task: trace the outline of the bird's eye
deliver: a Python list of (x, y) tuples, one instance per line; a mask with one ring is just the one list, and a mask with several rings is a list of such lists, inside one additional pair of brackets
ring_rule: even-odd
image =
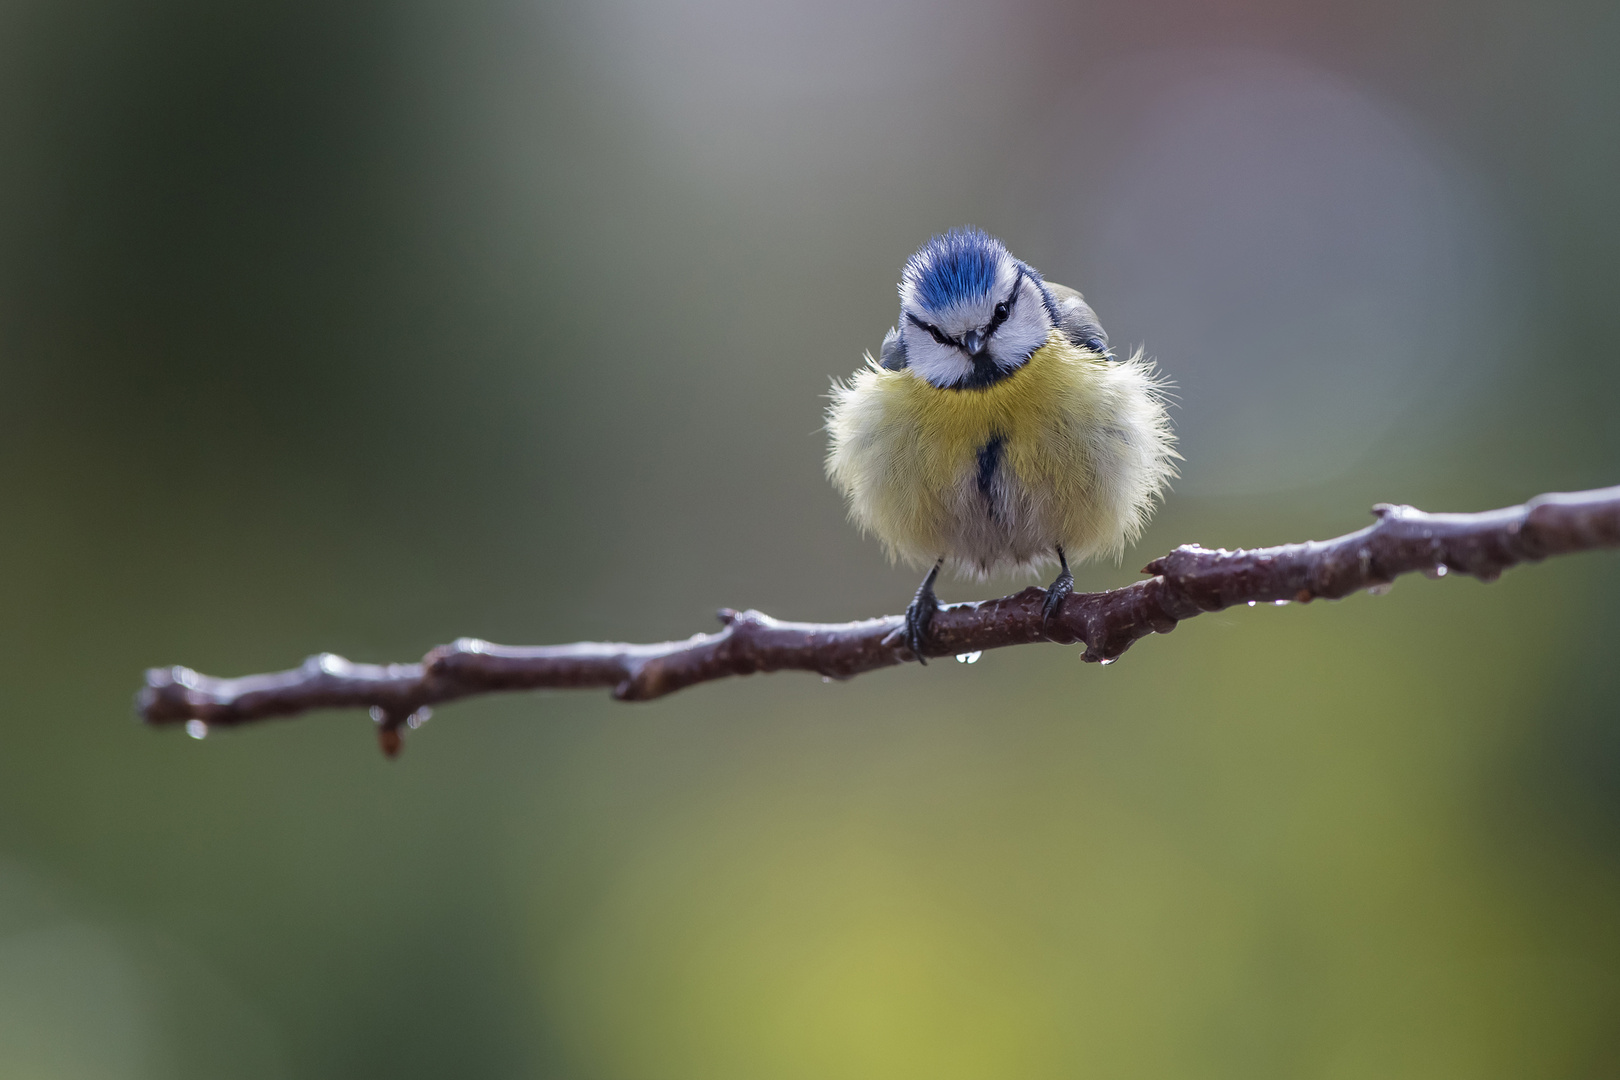
[(951, 339), (944, 334), (940, 329), (932, 325), (928, 325), (927, 328), (935, 341), (943, 345), (950, 345), (954, 344)]
[(997, 320), (1004, 320), (1008, 317), (1010, 310), (1007, 302), (1003, 301), (998, 303), (995, 307), (994, 314)]

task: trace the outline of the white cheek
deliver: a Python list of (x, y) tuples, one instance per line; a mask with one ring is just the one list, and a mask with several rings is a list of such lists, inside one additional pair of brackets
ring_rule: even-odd
[(934, 340), (932, 336), (912, 326), (903, 333), (908, 368), (932, 384), (939, 386), (950, 385), (970, 375), (974, 369), (971, 362), (957, 347), (942, 345)]
[(1046, 342), (1050, 325), (1045, 309), (1038, 297), (1025, 290), (1020, 295), (1011, 317), (992, 336), (988, 350), (998, 366), (1005, 368), (1015, 367), (1023, 363)]

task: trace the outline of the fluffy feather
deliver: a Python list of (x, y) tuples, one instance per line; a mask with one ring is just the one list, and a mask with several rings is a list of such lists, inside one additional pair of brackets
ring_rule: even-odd
[(1071, 560), (1118, 554), (1142, 532), (1154, 504), (1175, 474), (1174, 440), (1165, 410), (1163, 384), (1139, 353), (1126, 361), (1111, 361), (1073, 343), (1055, 328), (1025, 364), (990, 386), (963, 390), (937, 387), (912, 370), (885, 370), (871, 359), (847, 384), (835, 383), (828, 415), (827, 475), (847, 498), (851, 519), (881, 539), (891, 556), (923, 568), (942, 556), (959, 572), (979, 576), (1006, 569), (1030, 569), (1056, 561), (1055, 548), (1061, 545)]

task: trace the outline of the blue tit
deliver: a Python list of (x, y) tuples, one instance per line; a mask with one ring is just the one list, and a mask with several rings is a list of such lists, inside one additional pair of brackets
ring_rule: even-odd
[(1056, 561), (1061, 570), (1048, 589), (1043, 612), (1048, 620), (1074, 588), (1068, 561), (1120, 554), (1138, 537), (1175, 471), (1176, 451), (1165, 404), (1165, 384), (1139, 352), (1125, 360), (1115, 357), (1095, 314), (1078, 291), (1049, 282), (984, 231), (963, 227), (934, 238), (906, 262), (899, 285), (900, 317), (883, 341), (880, 353), (846, 383), (835, 382), (828, 414), (827, 475), (847, 499), (850, 517), (862, 530), (876, 533), (892, 557), (929, 570), (906, 613), (906, 641), (921, 662), (937, 602), (934, 587), (941, 566), (978, 578), (1003, 570), (1032, 571)]

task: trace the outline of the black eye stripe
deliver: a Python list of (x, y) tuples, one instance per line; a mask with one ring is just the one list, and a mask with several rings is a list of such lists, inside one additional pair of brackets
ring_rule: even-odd
[(953, 346), (959, 343), (944, 335), (939, 328), (920, 319), (909, 311), (906, 318), (914, 325), (929, 332), (935, 341), (943, 345)]

